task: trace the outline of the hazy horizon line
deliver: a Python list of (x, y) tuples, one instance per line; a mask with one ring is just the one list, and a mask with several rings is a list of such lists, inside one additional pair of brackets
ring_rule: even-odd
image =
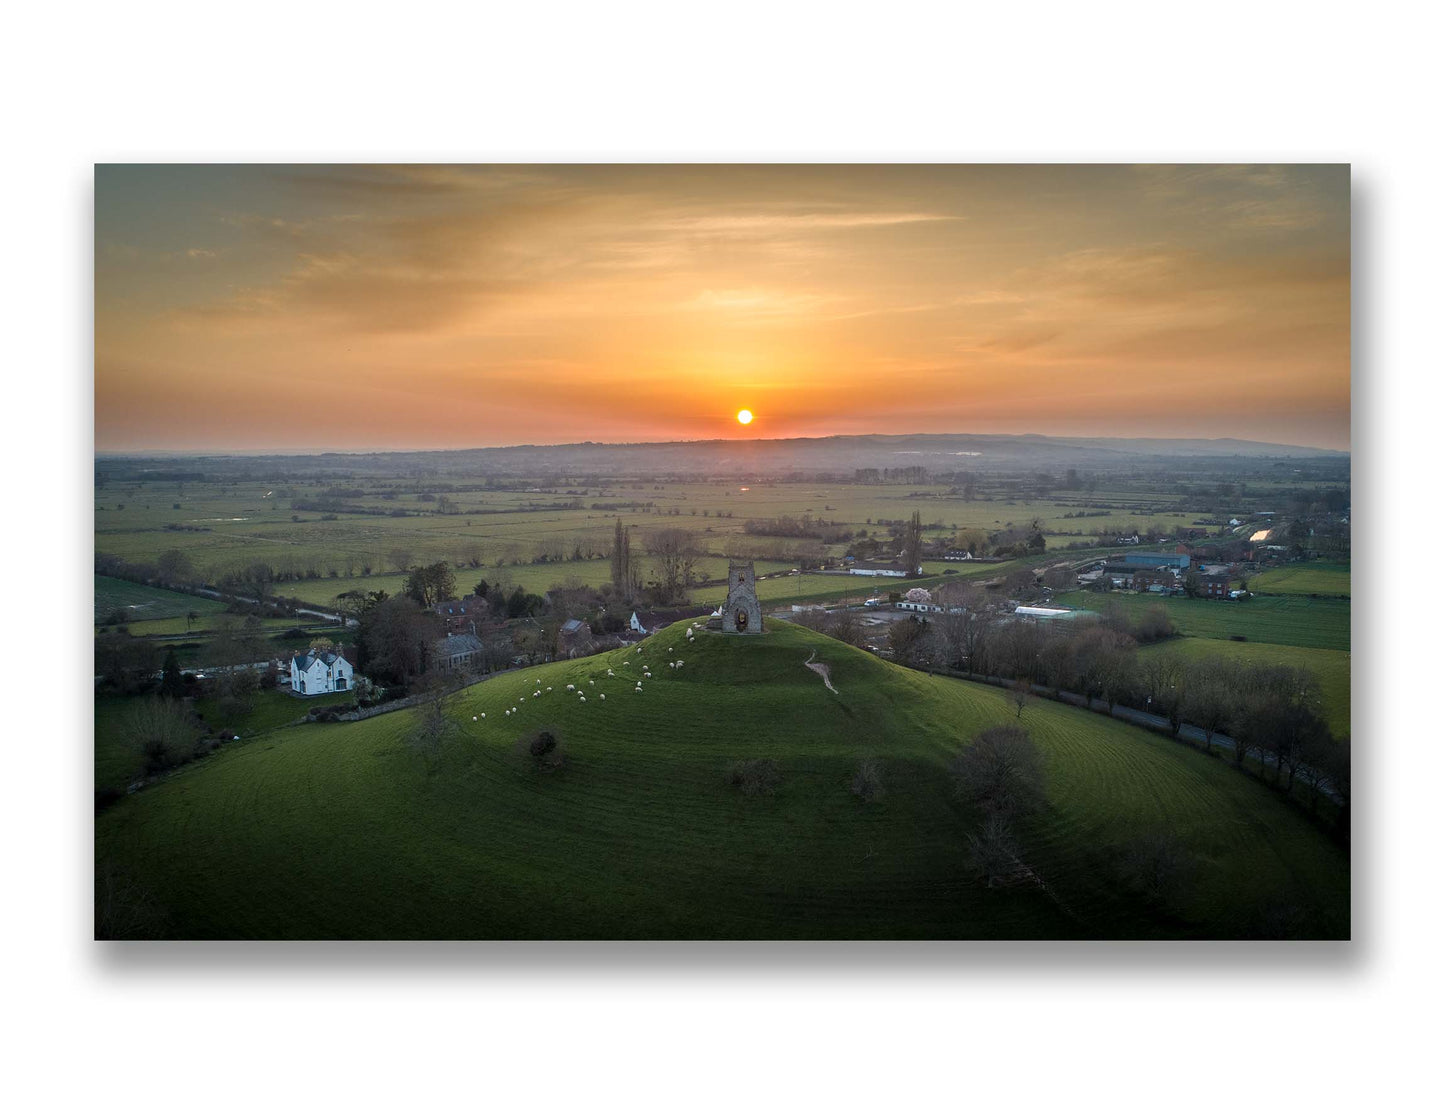
[(1352, 456), (1352, 447), (1339, 448), (1224, 436), (1220, 437), (1174, 436), (1163, 434), (1140, 436), (1105, 435), (1093, 436), (1069, 436), (1040, 433), (985, 433), (961, 431), (950, 433), (928, 432), (904, 433), (865, 433), (763, 438), (668, 438), (612, 441), (596, 440), (539, 443), (525, 442), (500, 445), (479, 445), (297, 448), (284, 446), (275, 447), (219, 449), (167, 448), (111, 448), (94, 450), (94, 458), (155, 457), (377, 455), (415, 453), (442, 453), (531, 448), (572, 448), (590, 446), (617, 448), (657, 445), (699, 445), (714, 444), (739, 445), (874, 438), (939, 438), (962, 437), (1010, 439), (1038, 439), (1063, 442), (1096, 441), (1143, 442), (1150, 441), (1218, 443), (1232, 442), (1246, 445), (1308, 450), (1325, 454)]

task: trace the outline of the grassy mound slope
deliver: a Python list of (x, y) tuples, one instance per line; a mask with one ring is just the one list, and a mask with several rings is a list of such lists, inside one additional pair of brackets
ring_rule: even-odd
[[(679, 624), (642, 648), (509, 673), (451, 697), (447, 708), (459, 731), (429, 758), (403, 740), (418, 718), (409, 710), (357, 723), (296, 727), (248, 742), (121, 802), (97, 820), (97, 861), (107, 880), (149, 905), (151, 934), (258, 938), (833, 937), (1033, 938), (1247, 934), (1266, 916), (1289, 918), (1290, 934), (1348, 934), (1348, 870), (1345, 857), (1302, 815), (1252, 781), (1186, 748), (1099, 716), (1039, 700), (1022, 718), (1047, 758), (1050, 806), (1024, 832), (1024, 857), (1051, 889), (986, 889), (968, 868), (965, 838), (976, 813), (954, 797), (946, 765), (958, 748), (981, 729), (1014, 716), (1001, 691), (902, 669), (793, 625), (771, 621), (763, 638), (685, 637)], [(1168, 914), (1125, 892), (1116, 875), (1117, 849), (1160, 827), (1176, 831), (1193, 857), (1193, 879)], [(782, 782), (772, 794), (748, 796), (728, 784), (728, 763), (752, 757), (776, 760)], [(539, 773), (516, 743), (545, 725), (561, 736), (568, 763), (553, 773)], [(879, 761), (887, 797), (867, 806), (850, 794), (849, 781), (865, 756)], [(813, 649), (831, 668), (836, 697), (804, 663)]]

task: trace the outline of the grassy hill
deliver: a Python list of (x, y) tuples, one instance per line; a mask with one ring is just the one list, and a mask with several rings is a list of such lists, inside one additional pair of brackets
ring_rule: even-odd
[[(307, 725), (242, 742), (99, 815), (95, 828), (103, 899), (120, 902), (132, 934), (219, 938), (971, 938), (1235, 936), (1265, 932), (1344, 938), (1349, 930), (1347, 857), (1298, 811), (1249, 778), (1180, 745), (1084, 711), (1036, 700), (1021, 718), (1046, 757), (1049, 807), (1023, 827), (1024, 858), (1050, 888), (987, 889), (968, 866), (966, 840), (977, 813), (955, 796), (946, 764), (981, 729), (1014, 717), (1006, 697), (994, 689), (905, 670), (795, 626), (770, 620), (764, 637), (686, 636), (674, 625), (642, 648), (506, 674), (447, 699), (456, 732), (430, 757), (407, 743), (419, 717), (409, 710), (353, 724)], [(1119, 878), (1119, 855), (1145, 835), (1174, 832), (1190, 857), (1191, 877), (1167, 910), (1132, 894)], [(728, 764), (749, 757), (776, 760), (782, 781), (772, 794), (747, 796), (728, 783)], [(518, 743), (544, 726), (560, 735), (568, 763), (555, 773), (538, 772)], [(879, 762), (887, 795), (865, 805), (850, 793), (849, 781), (865, 756)], [(814, 649), (830, 667), (836, 696), (803, 663)]]

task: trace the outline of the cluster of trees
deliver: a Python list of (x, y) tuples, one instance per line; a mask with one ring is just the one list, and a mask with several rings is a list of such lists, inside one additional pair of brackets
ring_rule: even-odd
[(698, 580), (698, 561), (707, 554), (698, 544), (692, 532), (681, 528), (667, 528), (649, 532), (645, 539), (646, 550), (654, 559), (654, 579), (648, 586), (649, 597), (654, 604), (663, 605), (684, 601), (687, 592)]
[(846, 540), (851, 534), (851, 529), (846, 526), (814, 517), (808, 513), (797, 517), (782, 515), (775, 518), (747, 519), (743, 525), (743, 532), (749, 535), (816, 540), (831, 543)]
[(421, 608), (428, 608), (455, 597), (455, 578), (451, 565), (443, 560), (430, 565), (413, 567), (404, 588), (404, 593), (415, 601)]
[(928, 471), (923, 465), (912, 465), (896, 468), (861, 468), (855, 469), (853, 481), (864, 485), (891, 484), (926, 484), (933, 481)]
[(855, 647), (864, 647), (865, 639), (860, 612), (852, 606), (843, 609), (831, 612), (821, 609), (812, 609), (803, 611), (794, 618), (794, 623), (806, 628), (828, 635)]
[(966, 613), (938, 616), (929, 627), (915, 619), (896, 623), (889, 638), (899, 662), (925, 665), (941, 662), (956, 669), (1082, 695), (1087, 706), (1103, 701), (1111, 714), (1122, 704), (1165, 717), (1176, 736), (1185, 722), (1197, 724), (1206, 733), (1206, 749), (1212, 753), (1214, 734), (1225, 733), (1234, 741), (1233, 761), (1240, 766), (1253, 754), (1262, 753), (1273, 766), (1275, 782), (1288, 793), (1302, 776), (1310, 787), (1313, 806), (1327, 784), (1347, 800), (1349, 743), (1333, 739), (1325, 720), (1318, 681), (1310, 671), (1285, 665), (1258, 665), (1217, 657), (1195, 660), (1138, 648), (1138, 643), (1172, 632), (1166, 617), (1148, 612), (1137, 624), (1111, 615), (1070, 631), (1057, 626), (1007, 619), (980, 606)]

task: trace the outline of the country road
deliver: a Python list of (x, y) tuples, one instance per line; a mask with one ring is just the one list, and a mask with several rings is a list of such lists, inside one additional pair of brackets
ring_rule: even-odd
[[(250, 604), (258, 604), (258, 599), (237, 595), (226, 594), (212, 588), (196, 588), (195, 593), (201, 596), (213, 598), (223, 601), (238, 601)], [(343, 619), (338, 613), (299, 607), (295, 611), (300, 614), (312, 616), (333, 622), (342, 623)], [(354, 618), (346, 618), (342, 627), (356, 627), (360, 623)]]

